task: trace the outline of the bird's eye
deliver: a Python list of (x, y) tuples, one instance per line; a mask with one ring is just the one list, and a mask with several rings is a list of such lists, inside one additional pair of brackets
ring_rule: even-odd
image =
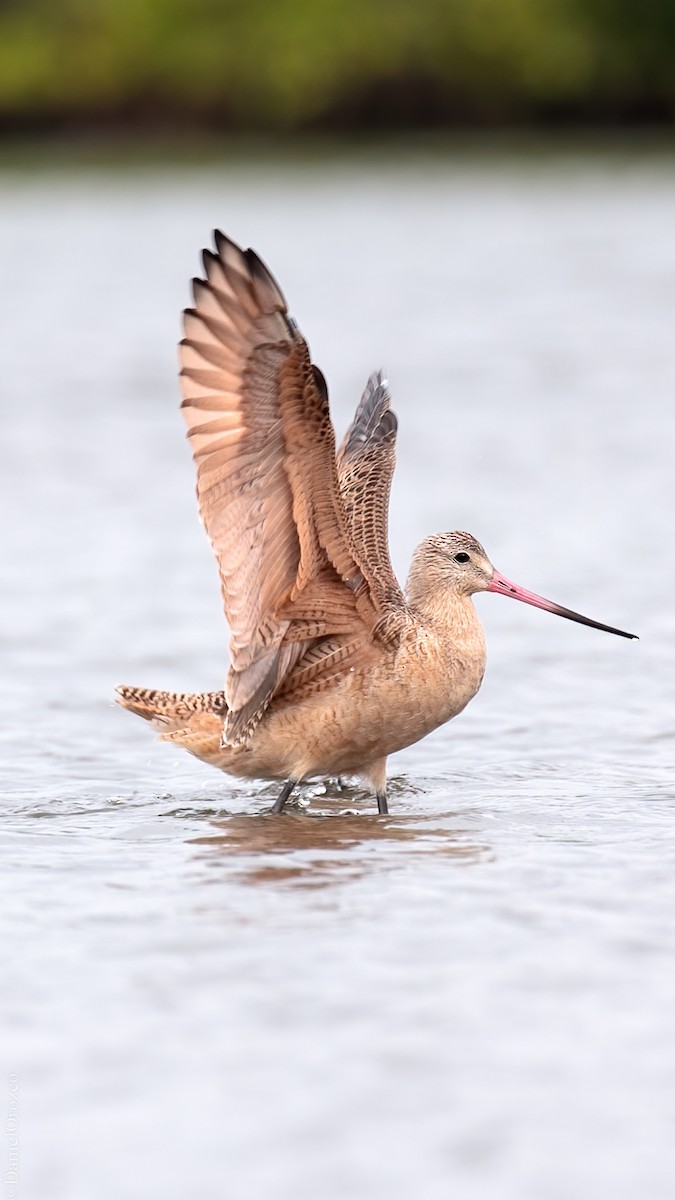
[(465, 552), (458, 552), (454, 557), (455, 561), (459, 563), (466, 563), (470, 561), (470, 555)]

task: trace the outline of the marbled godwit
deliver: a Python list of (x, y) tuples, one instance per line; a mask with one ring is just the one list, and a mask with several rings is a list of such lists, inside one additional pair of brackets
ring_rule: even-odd
[(285, 781), (273, 811), (280, 812), (297, 782), (320, 776), (359, 775), (373, 785), (380, 813), (386, 813), (386, 759), (460, 713), (479, 690), (485, 667), (485, 637), (470, 597), (478, 591), (493, 591), (625, 638), (635, 636), (591, 620), (524, 590), (495, 571), (478, 540), (463, 531), (428, 536), (414, 553), (405, 593), (400, 587), (389, 560), (387, 524), (397, 425), (385, 379), (373, 374), (337, 456), (324, 377), (312, 359), (278, 285), (257, 255), (215, 232), (216, 253), (204, 251), (205, 279), (194, 280), (195, 307), (185, 311), (181, 359), (182, 406), (197, 468), (198, 505), (219, 566), (224, 607), (231, 631), (231, 664), (224, 691), (190, 695), (121, 686), (118, 702), (153, 723), (164, 738), (234, 776)]

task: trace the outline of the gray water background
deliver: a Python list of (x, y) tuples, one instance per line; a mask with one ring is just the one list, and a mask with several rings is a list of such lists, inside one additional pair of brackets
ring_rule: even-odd
[[(0, 598), (3, 1059), (20, 1080), (21, 1200), (118, 1200), (460, 1197), (538, 1200), (675, 1196), (675, 871), (673, 526), (675, 426), (675, 161), (662, 156), (426, 157), (409, 153), (392, 160), (238, 163), (125, 170), (6, 170), (0, 175), (2, 592)], [(391, 817), (378, 820), (367, 793), (311, 787), (308, 804), (277, 821), (266, 815), (275, 789), (235, 782), (155, 741), (146, 725), (110, 704), (116, 682), (199, 690), (222, 686), (227, 642), (211, 553), (197, 519), (193, 471), (178, 411), (175, 345), (191, 276), (214, 224), (257, 248), (276, 273), (328, 379), (337, 433), (344, 431), (369, 371), (386, 366), (401, 426), (392, 503), (391, 554), (403, 578), (412, 548), (426, 533), (460, 527), (475, 533), (502, 572), (566, 605), (642, 635), (628, 643), (488, 595), (476, 599), (488, 633), (489, 665), (482, 691), (462, 717), (391, 760)]]

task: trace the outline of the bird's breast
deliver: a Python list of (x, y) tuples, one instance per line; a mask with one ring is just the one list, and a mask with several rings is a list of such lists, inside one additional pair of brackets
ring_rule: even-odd
[(402, 644), (397, 656), (394, 673), (400, 683), (398, 705), (401, 723), (410, 734), (407, 744), (424, 736), (462, 711), (480, 688), (485, 668), (485, 643), (480, 629), (480, 636), (452, 641), (440, 639), (431, 631), (420, 629), (413, 637)]

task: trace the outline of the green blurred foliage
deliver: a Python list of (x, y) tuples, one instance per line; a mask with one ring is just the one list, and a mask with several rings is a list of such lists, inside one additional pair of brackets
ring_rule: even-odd
[(90, 122), (183, 124), (235, 130), (282, 130), (608, 119), (671, 119), (675, 113), (675, 0), (440, 0), (0, 0), (0, 120), (5, 128), (46, 128)]

